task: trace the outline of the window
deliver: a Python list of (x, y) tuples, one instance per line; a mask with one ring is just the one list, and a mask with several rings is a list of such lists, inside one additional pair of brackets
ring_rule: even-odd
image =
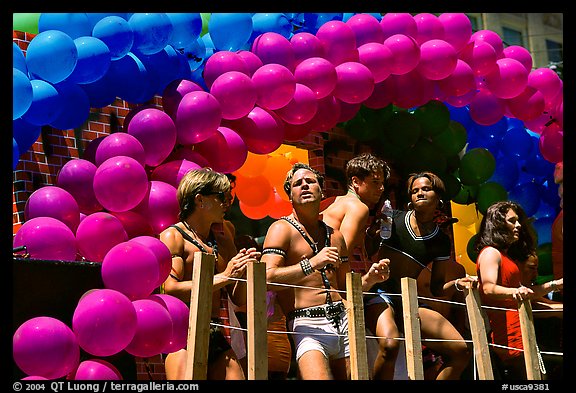
[(563, 59), (563, 51), (562, 44), (551, 40), (546, 39), (546, 46), (548, 57), (548, 61), (551, 62), (561, 62)]
[(510, 28), (504, 27), (502, 27), (503, 35), (503, 41), (505, 45), (505, 47), (513, 45), (524, 46), (523, 37), (521, 32)]

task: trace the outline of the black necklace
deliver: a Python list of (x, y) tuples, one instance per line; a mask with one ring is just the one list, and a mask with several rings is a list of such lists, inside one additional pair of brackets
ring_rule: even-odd
[[(213, 250), (212, 254), (214, 254), (217, 258), (218, 254), (218, 246), (215, 239), (213, 241), (206, 241), (205, 243), (207, 246), (212, 248)], [(181, 222), (182, 222), (186, 229), (190, 231), (193, 234), (199, 239), (202, 239), (200, 235), (192, 228), (190, 226), (186, 221), (182, 220)], [(200, 250), (201, 251), (205, 253), (209, 253), (203, 245), (198, 241), (196, 239), (190, 238), (194, 241), (193, 242)]]

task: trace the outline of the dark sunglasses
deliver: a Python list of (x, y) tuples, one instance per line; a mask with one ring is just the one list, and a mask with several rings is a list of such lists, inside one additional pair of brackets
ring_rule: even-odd
[(212, 195), (216, 195), (220, 202), (223, 203), (224, 203), (228, 201), (228, 197), (226, 192), (205, 192), (200, 194), (206, 196)]

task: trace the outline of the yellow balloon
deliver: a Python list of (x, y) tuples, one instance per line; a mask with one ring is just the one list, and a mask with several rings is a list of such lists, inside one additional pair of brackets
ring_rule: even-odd
[(455, 258), (457, 262), (464, 266), (466, 270), (467, 274), (476, 275), (476, 266), (475, 261), (471, 261), (467, 253), (467, 246), (470, 239), (476, 233), (470, 229), (473, 225), (469, 227), (461, 224), (458, 222), (452, 226), (453, 230), (454, 242)]
[(476, 204), (463, 205), (451, 202), (452, 216), (458, 219), (460, 223), (466, 226), (470, 225), (475, 223), (481, 219), (481, 213), (476, 210)]

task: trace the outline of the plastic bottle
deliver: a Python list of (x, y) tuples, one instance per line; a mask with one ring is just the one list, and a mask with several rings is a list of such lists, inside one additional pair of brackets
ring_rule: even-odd
[(380, 237), (383, 239), (389, 239), (391, 236), (393, 219), (392, 218), (392, 208), (390, 200), (385, 200), (384, 204), (381, 210), (383, 217), (381, 222), (380, 233)]

